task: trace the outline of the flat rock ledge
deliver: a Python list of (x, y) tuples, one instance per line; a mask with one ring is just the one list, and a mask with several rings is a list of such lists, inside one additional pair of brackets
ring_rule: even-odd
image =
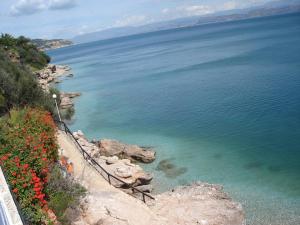
[(246, 225), (244, 212), (241, 204), (235, 202), (223, 191), (223, 187), (219, 185), (209, 184), (207, 183), (197, 182), (187, 186), (180, 186), (170, 191), (155, 196), (156, 200), (151, 202), (149, 206), (158, 216), (162, 218), (161, 223), (162, 224), (191, 225), (193, 224), (210, 225)]
[(109, 156), (117, 156), (120, 158), (126, 158), (131, 160), (132, 161), (137, 161), (145, 163), (150, 163), (154, 161), (155, 159), (155, 150), (154, 152), (151, 148), (136, 146), (138, 145), (131, 145), (119, 142), (120, 141), (108, 139), (104, 139), (96, 142), (94, 143), (99, 147), (101, 156), (102, 155)]
[[(86, 224), (93, 225), (111, 225), (109, 224), (118, 225), (140, 224), (145, 225), (231, 225), (246, 225), (245, 216), (241, 204), (234, 202), (223, 190), (221, 186), (212, 184), (198, 182), (187, 186), (181, 186), (169, 192), (166, 192), (155, 196), (156, 200), (151, 201), (148, 205), (149, 212), (145, 214), (134, 213), (144, 207), (138, 202), (130, 207), (126, 205), (122, 205), (118, 198), (109, 201), (110, 203), (103, 201), (103, 198), (99, 198), (99, 195), (89, 195), (80, 202), (81, 213), (79, 212), (80, 218), (73, 224), (80, 225)], [(132, 215), (134, 219), (127, 220)], [(133, 223), (133, 220), (141, 221)]]
[(145, 172), (139, 165), (134, 164), (128, 159), (122, 159), (115, 155), (113, 156), (107, 156), (103, 155), (100, 148), (96, 144), (89, 142), (89, 141), (80, 130), (73, 133), (74, 137), (87, 153), (91, 155), (97, 162), (101, 166), (111, 174), (122, 180), (125, 184), (111, 177), (112, 184), (116, 187), (122, 188), (126, 193), (132, 194), (131, 190), (129, 187), (133, 186), (137, 187), (141, 186), (140, 188), (149, 192), (153, 189), (151, 185), (149, 185), (153, 177), (150, 173)]

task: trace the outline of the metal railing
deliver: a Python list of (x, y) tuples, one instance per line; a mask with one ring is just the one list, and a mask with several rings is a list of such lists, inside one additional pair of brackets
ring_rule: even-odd
[(145, 204), (146, 202), (146, 197), (147, 197), (154, 200), (155, 198), (149, 194), (144, 191), (139, 190), (138, 188), (128, 184), (121, 179), (115, 176), (110, 173), (104, 168), (89, 154), (83, 148), (74, 136), (70, 129), (68, 127), (63, 121), (59, 121), (55, 120), (55, 122), (60, 125), (58, 127), (63, 130), (66, 134), (69, 134), (72, 139), (79, 149), (84, 158), (103, 178), (109, 182), (109, 184), (115, 186), (117, 188), (121, 188), (114, 185), (113, 185), (112, 180), (114, 179), (123, 185), (121, 186), (132, 190), (132, 196), (137, 197), (134, 194), (138, 193), (142, 195), (142, 200)]

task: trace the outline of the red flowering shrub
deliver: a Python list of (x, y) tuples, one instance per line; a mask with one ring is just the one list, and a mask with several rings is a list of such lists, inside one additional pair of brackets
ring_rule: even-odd
[(49, 168), (58, 158), (58, 148), (55, 135), (56, 127), (50, 114), (42, 109), (30, 108), (26, 108), (18, 111), (16, 110), (11, 110), (11, 117), (6, 120), (3, 124), (0, 139), (0, 164), (5, 172), (9, 184), (16, 197), (27, 220), (32, 224), (42, 224), (47, 220), (48, 198), (46, 189), (49, 176)]

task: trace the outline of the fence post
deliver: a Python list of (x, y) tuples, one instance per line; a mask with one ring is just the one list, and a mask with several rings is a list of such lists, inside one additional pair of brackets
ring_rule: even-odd
[(142, 191), (143, 201), (145, 203), (146, 203), (145, 199), (145, 195)]
[(65, 133), (67, 134), (67, 129), (65, 123), (63, 123)]
[(109, 184), (111, 185), (110, 174), (108, 173), (107, 172)]

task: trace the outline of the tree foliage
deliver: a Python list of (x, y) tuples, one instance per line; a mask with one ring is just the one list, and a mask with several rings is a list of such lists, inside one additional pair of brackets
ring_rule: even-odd
[(15, 38), (8, 34), (2, 34), (0, 38), (0, 115), (6, 113), (12, 108), (16, 106), (18, 107), (27, 105), (36, 106), (40, 106), (52, 112), (53, 112), (53, 106), (50, 94), (44, 93), (42, 89), (39, 86), (35, 76), (32, 71), (40, 69), (46, 66), (50, 59), (46, 54), (38, 50), (34, 45), (30, 43), (30, 40), (22, 36)]

